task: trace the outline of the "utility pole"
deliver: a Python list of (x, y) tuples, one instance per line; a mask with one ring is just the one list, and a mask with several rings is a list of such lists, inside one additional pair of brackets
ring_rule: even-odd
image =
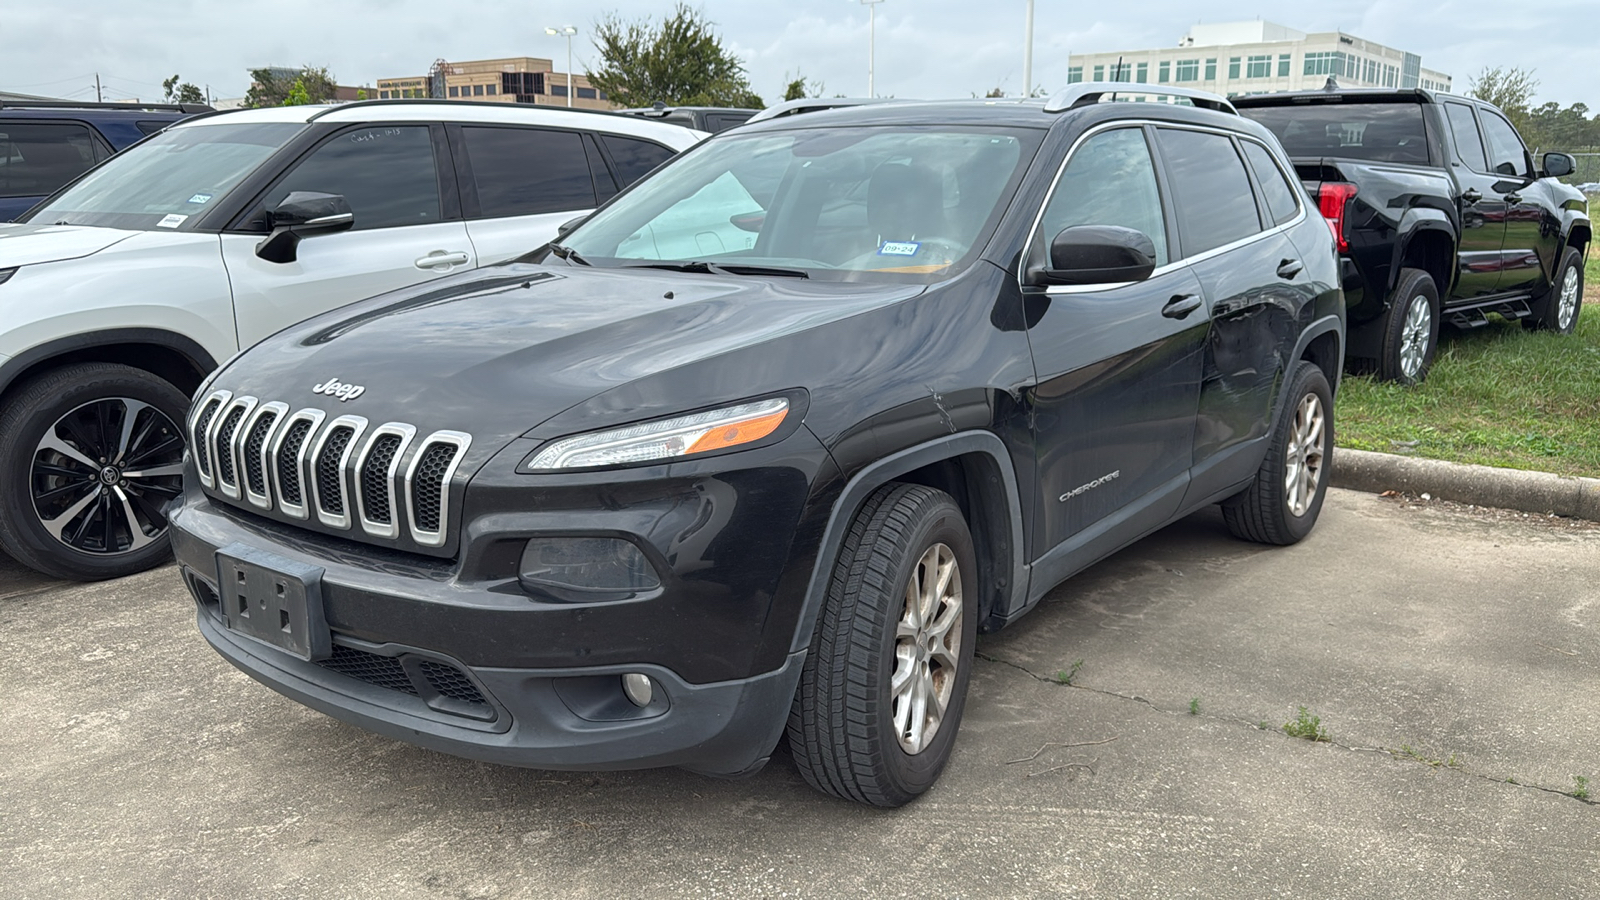
[(101, 84), (99, 73), (95, 73), (96, 102), (103, 102)]
[(867, 5), (869, 9), (869, 82), (868, 97), (875, 97), (875, 6), (884, 0), (860, 0), (861, 5)]
[(1023, 65), (1023, 97), (1030, 97), (1032, 88), (1032, 65), (1034, 22), (1034, 0), (1027, 0), (1026, 5), (1024, 50)]

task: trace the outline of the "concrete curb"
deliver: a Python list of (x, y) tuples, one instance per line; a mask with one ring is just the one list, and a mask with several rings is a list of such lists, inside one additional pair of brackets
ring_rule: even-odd
[(1483, 506), (1600, 521), (1600, 479), (1458, 463), (1342, 448), (1335, 448), (1331, 486), (1377, 493), (1389, 490), (1431, 494), (1435, 498)]

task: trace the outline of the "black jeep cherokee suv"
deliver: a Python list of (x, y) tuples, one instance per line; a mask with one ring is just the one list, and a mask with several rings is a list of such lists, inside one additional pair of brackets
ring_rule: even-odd
[(1332, 234), (1295, 183), (1279, 143), (1216, 96), (1185, 92), (1196, 104), (1096, 102), (1119, 85), (1078, 85), (1048, 102), (894, 102), (745, 126), (687, 152), (527, 259), (376, 297), (291, 327), (227, 364), (196, 394), (185, 495), (171, 510), (175, 549), (205, 637), (230, 662), (282, 694), (366, 729), (469, 758), (546, 768), (599, 769), (674, 765), (721, 776), (754, 772), (786, 734), (803, 775), (820, 790), (876, 805), (902, 805), (930, 786), (951, 754), (979, 633), (1016, 621), (1062, 579), (1203, 505), (1222, 502), (1230, 529), (1249, 540), (1291, 544), (1312, 529), (1329, 479), (1334, 384), (1342, 362), (1343, 312)]

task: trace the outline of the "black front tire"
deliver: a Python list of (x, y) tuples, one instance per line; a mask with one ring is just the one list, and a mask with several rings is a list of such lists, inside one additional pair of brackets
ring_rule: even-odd
[(1254, 542), (1281, 545), (1295, 544), (1311, 532), (1321, 510), (1330, 477), (1334, 442), (1333, 397), (1325, 372), (1311, 362), (1301, 361), (1289, 380), (1267, 454), (1251, 486), (1222, 504), (1225, 522), (1233, 536)]
[(1401, 270), (1400, 277), (1381, 323), (1381, 346), (1376, 375), (1382, 380), (1408, 385), (1420, 383), (1425, 379), (1435, 357), (1440, 329), (1440, 300), (1437, 287), (1429, 274), (1419, 269), (1407, 268)]
[(181, 493), (182, 425), (188, 400), (175, 386), (145, 371), (107, 362), (69, 365), (38, 376), (21, 385), (0, 413), (0, 547), (20, 562), (48, 575), (71, 580), (97, 580), (128, 575), (154, 567), (172, 557), (162, 506)]
[(1524, 328), (1553, 332), (1559, 334), (1570, 334), (1575, 330), (1581, 311), (1584, 288), (1584, 269), (1582, 256), (1576, 248), (1568, 247), (1562, 255), (1556, 278), (1548, 292), (1531, 304), (1531, 315), (1522, 320)]
[[(841, 548), (790, 713), (787, 734), (795, 764), (808, 783), (824, 793), (880, 807), (899, 807), (916, 798), (934, 783), (950, 757), (961, 718), (972, 667), (979, 595), (973, 542), (959, 507), (947, 493), (919, 485), (889, 484), (872, 494), (855, 518)], [(931, 729), (928, 716), (919, 714), (911, 681), (928, 686), (923, 709), (936, 709), (943, 694), (942, 712)], [(908, 594), (934, 598), (922, 605), (927, 615), (913, 612)], [(926, 635), (908, 638), (907, 631), (922, 631), (915, 622), (926, 622)], [(947, 561), (956, 568), (939, 581)]]

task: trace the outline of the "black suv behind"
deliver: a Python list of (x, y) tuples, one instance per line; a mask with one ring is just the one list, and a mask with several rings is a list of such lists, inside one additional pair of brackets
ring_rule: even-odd
[(435, 749), (501, 763), (579, 770), (674, 765), (723, 776), (755, 771), (786, 734), (803, 775), (822, 791), (878, 805), (902, 805), (932, 784), (952, 750), (978, 634), (1016, 621), (1065, 577), (1199, 507), (1221, 501), (1229, 528), (1249, 540), (1291, 544), (1312, 529), (1329, 478), (1334, 385), (1342, 362), (1343, 308), (1331, 233), (1296, 185), (1277, 141), (1216, 96), (1185, 92), (1197, 105), (1095, 101), (1124, 85), (1078, 85), (1047, 103), (884, 103), (746, 126), (686, 152), (532, 258), (374, 298), (291, 327), (240, 356), (200, 389), (189, 423), (194, 449), (172, 520), (175, 548), (206, 639), (231, 662), (275, 690), (351, 723)]

